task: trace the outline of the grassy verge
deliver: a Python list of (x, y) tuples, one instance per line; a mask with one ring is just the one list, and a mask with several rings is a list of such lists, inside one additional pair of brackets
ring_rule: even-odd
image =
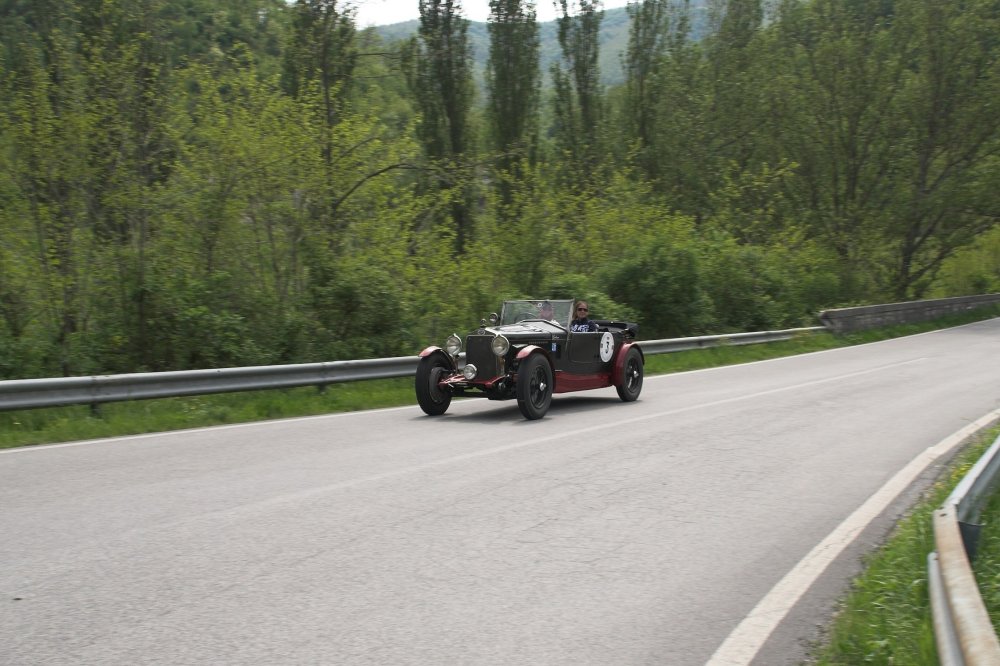
[[(414, 404), (412, 379), (389, 379), (330, 385), (323, 392), (311, 387), (103, 404), (95, 413), (87, 405), (0, 413), (0, 448), (106, 437), (270, 419)], [(865, 343), (957, 325), (1000, 315), (1000, 308), (995, 307), (923, 324), (900, 326), (837, 337), (826, 333), (801, 335), (790, 341), (752, 345), (732, 346), (648, 356), (646, 367), (647, 374), (663, 374), (761, 360)]]

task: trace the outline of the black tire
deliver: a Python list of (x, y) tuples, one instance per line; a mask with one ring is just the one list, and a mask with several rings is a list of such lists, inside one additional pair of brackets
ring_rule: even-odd
[(415, 387), (418, 402), (422, 410), (429, 415), (440, 415), (446, 412), (452, 399), (452, 394), (439, 388), (438, 383), (443, 376), (450, 374), (452, 369), (448, 361), (439, 354), (432, 355), (420, 358), (416, 372)]
[(522, 362), (518, 371), (516, 390), (517, 399), (519, 408), (524, 417), (530, 420), (541, 419), (547, 412), (551, 403), (553, 392), (553, 377), (552, 370), (546, 358), (541, 353), (534, 353)]
[(644, 366), (641, 352), (635, 346), (628, 349), (624, 358), (622, 379), (620, 385), (616, 386), (618, 394), (622, 401), (627, 402), (635, 401), (638, 397), (642, 389)]

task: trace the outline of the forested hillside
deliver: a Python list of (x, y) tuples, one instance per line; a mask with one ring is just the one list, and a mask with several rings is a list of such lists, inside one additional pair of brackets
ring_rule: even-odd
[[(755, 0), (712, 0), (701, 39), (692, 39), (692, 10), (682, 0), (645, 0), (629, 7), (622, 84), (608, 86), (600, 73), (602, 12), (587, 0), (567, 8), (544, 44), (531, 6), (515, 0), (493, 2), (483, 83), (475, 84), (468, 30), (458, 1), (425, 0), (414, 38), (389, 42), (372, 30), (357, 31), (350, 8), (329, 0), (0, 0), (0, 379), (301, 362), (408, 354), (474, 324), (507, 296), (587, 297), (596, 316), (635, 317), (645, 338), (812, 325), (816, 311), (831, 306), (1000, 290), (1000, 0)], [(539, 55), (554, 47), (561, 56), (543, 73)]]
[[(629, 39), (630, 15), (625, 7), (605, 9), (598, 36), (598, 63), (601, 82), (608, 85), (619, 85), (624, 82), (622, 55), (627, 48)], [(482, 82), (488, 62), (490, 39), (488, 23), (469, 21), (468, 35), (475, 79), (478, 84)], [(539, 22), (539, 62), (543, 77), (543, 85), (548, 82), (547, 74), (552, 66), (563, 58), (558, 39), (558, 23), (554, 21)], [(376, 33), (385, 41), (390, 43), (416, 36), (420, 23), (418, 19), (375, 27)], [(705, 32), (708, 8), (705, 0), (694, 0), (690, 5), (688, 13), (691, 25), (688, 37), (693, 41), (699, 41)]]

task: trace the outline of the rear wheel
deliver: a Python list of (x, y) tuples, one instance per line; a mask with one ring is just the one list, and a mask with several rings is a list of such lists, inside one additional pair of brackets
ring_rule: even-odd
[(516, 390), (517, 399), (519, 408), (524, 417), (530, 420), (540, 419), (545, 415), (550, 406), (553, 393), (553, 379), (551, 367), (543, 355), (536, 352), (523, 361), (518, 372)]
[(638, 397), (642, 389), (644, 368), (642, 356), (640, 351), (633, 346), (627, 350), (623, 365), (623, 372), (621, 384), (615, 387), (621, 399), (626, 402), (635, 401)]
[(439, 415), (444, 413), (449, 407), (452, 397), (450, 392), (439, 387), (440, 380), (451, 372), (450, 364), (439, 353), (420, 358), (416, 372), (415, 387), (418, 402), (422, 410), (429, 415)]

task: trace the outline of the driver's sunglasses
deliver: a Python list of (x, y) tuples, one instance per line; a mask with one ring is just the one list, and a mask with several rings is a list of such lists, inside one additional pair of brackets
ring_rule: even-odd
[(583, 311), (585, 312), (589, 311), (588, 308), (584, 307), (579, 307), (575, 309), (578, 311)]

